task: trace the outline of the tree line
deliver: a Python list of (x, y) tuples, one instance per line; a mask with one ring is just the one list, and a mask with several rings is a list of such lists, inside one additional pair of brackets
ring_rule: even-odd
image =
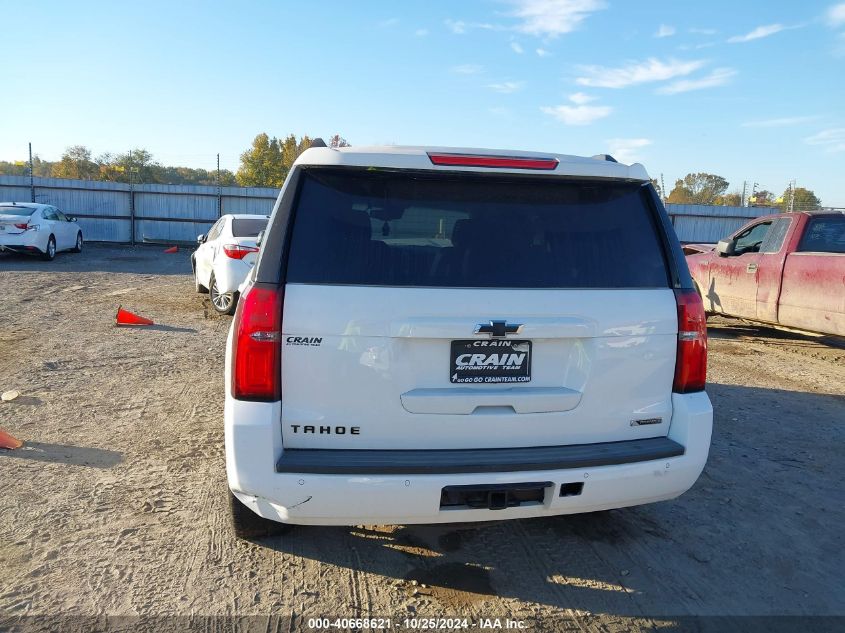
[[(226, 169), (218, 170), (165, 165), (155, 160), (153, 154), (144, 148), (137, 148), (121, 154), (105, 153), (95, 157), (90, 149), (81, 145), (69, 146), (58, 161), (45, 161), (35, 154), (32, 161), (32, 172), (35, 177), (77, 179), (129, 183), (185, 184), (202, 185), (281, 187), (293, 163), (300, 154), (311, 146), (313, 139), (306, 135), (299, 138), (292, 134), (283, 138), (269, 137), (265, 132), (256, 136), (251, 146), (240, 155), (240, 166), (236, 173)], [(30, 168), (29, 161), (0, 161), (0, 175), (28, 176)], [(331, 147), (342, 147), (350, 145), (342, 136), (336, 134), (329, 139)]]
[[(177, 166), (161, 165), (147, 149), (139, 148), (120, 154), (106, 153), (94, 158), (90, 149), (80, 145), (68, 147), (58, 161), (52, 162), (33, 156), (33, 175), (43, 177), (142, 183), (211, 185), (280, 188), (297, 157), (312, 145), (314, 139), (307, 135), (298, 137), (293, 134), (282, 137), (273, 137), (261, 132), (254, 139), (250, 147), (240, 155), (240, 165), (236, 173), (223, 168), (219, 171)], [(729, 182), (724, 178), (715, 174), (701, 172), (688, 174), (677, 181), (666, 197), (657, 180), (651, 180), (661, 197), (670, 203), (730, 206), (741, 206), (746, 201), (750, 206), (773, 207), (789, 210), (791, 199), (793, 210), (811, 210), (821, 207), (821, 201), (812, 191), (802, 187), (788, 188), (779, 196), (768, 190), (756, 191), (747, 195), (744, 202), (742, 191), (728, 192)], [(0, 175), (29, 175), (29, 163), (22, 161), (0, 161)], [(339, 133), (329, 139), (330, 147), (344, 147), (350, 144)]]
[(662, 198), (670, 203), (727, 206), (742, 206), (744, 201), (749, 206), (779, 208), (784, 211), (789, 211), (791, 201), (793, 210), (813, 210), (821, 207), (821, 201), (813, 191), (802, 187), (786, 188), (782, 195), (778, 196), (773, 192), (766, 190), (747, 192), (743, 201), (743, 192), (738, 190), (728, 193), (729, 183), (725, 178), (714, 174), (700, 172), (687, 174), (684, 178), (676, 180), (674, 187), (665, 198), (658, 182), (653, 179), (652, 183)]

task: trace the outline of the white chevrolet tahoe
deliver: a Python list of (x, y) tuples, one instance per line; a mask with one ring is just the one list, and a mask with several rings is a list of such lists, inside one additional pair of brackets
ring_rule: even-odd
[(675, 498), (693, 485), (705, 466), (711, 438), (712, 408), (705, 391), (706, 317), (668, 217), (641, 164), (623, 165), (605, 155), (590, 158), (490, 150), (401, 147), (331, 148), (310, 148), (296, 161), (275, 204), (256, 265), (238, 305), (228, 340), (225, 415), (226, 462), (233, 526), (240, 537), (258, 537), (288, 525), (407, 524), (499, 520), (597, 511)]

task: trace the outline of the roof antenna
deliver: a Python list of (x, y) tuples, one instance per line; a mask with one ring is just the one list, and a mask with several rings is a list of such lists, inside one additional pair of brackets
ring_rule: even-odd
[(327, 146), (325, 142), (321, 137), (316, 137), (318, 138), (313, 139), (311, 143), (310, 147), (323, 148), (327, 147)]

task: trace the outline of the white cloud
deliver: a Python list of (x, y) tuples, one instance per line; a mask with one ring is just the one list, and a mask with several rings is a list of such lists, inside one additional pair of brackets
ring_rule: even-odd
[(605, 0), (510, 0), (515, 9), (509, 14), (519, 19), (516, 30), (530, 35), (553, 38), (573, 31), (588, 17), (593, 13), (607, 7)]
[(510, 46), (513, 51), (518, 54), (523, 54), (524, 50), (521, 45), (517, 42), (512, 42), (511, 41)]
[(448, 30), (455, 34), (464, 34), (471, 29), (496, 30), (502, 30), (504, 27), (488, 23), (468, 23), (461, 20), (446, 19), (444, 22)]
[(446, 26), (452, 33), (457, 34), (462, 34), (466, 33), (467, 26), (465, 22), (448, 19), (447, 18), (444, 22)]
[(620, 88), (643, 83), (668, 80), (675, 77), (688, 75), (707, 64), (704, 60), (684, 61), (670, 59), (664, 62), (655, 58), (650, 58), (642, 62), (631, 62), (624, 66), (616, 68), (611, 68), (593, 65), (580, 67), (586, 76), (579, 77), (575, 80), (579, 85), (595, 87)]
[(606, 117), (612, 112), (611, 106), (591, 106), (583, 105), (579, 106), (559, 105), (552, 107), (541, 107), (541, 111), (552, 116), (567, 125), (576, 126), (581, 126), (588, 125), (599, 119)]
[(416, 36), (421, 37), (427, 36), (429, 33), (428, 29), (423, 28), (415, 30), (415, 34)]
[(845, 3), (839, 3), (841, 4), (832, 5), (828, 10), (826, 15), (828, 24), (833, 28), (845, 25)]
[(810, 145), (820, 146), (824, 148), (826, 152), (831, 153), (845, 151), (845, 128), (829, 128), (809, 137), (805, 138), (805, 142)]
[(580, 92), (569, 95), (568, 99), (577, 105), (582, 105), (590, 102), (596, 100), (596, 97), (591, 96), (586, 94), (582, 92)]
[(790, 126), (812, 121), (818, 119), (818, 116), (796, 116), (794, 117), (788, 117), (751, 121), (743, 123), (741, 127), (762, 128), (769, 128)]
[(461, 65), (455, 66), (450, 69), (453, 72), (459, 74), (465, 74), (467, 75), (480, 73), (483, 69), (482, 65), (475, 64), (463, 64)]
[(588, 125), (599, 119), (606, 117), (612, 112), (613, 108), (609, 106), (592, 105), (585, 105), (596, 98), (582, 93), (576, 93), (569, 96), (569, 100), (575, 104), (574, 106), (570, 105), (547, 106), (541, 107), (541, 111), (552, 116), (567, 125), (574, 126), (581, 126)]
[(621, 138), (614, 138), (606, 141), (611, 155), (621, 163), (629, 164), (641, 160), (639, 150), (653, 144), (652, 139), (640, 138), (633, 138), (629, 139)]
[(674, 26), (663, 24), (661, 24), (654, 37), (658, 38), (662, 38), (671, 36), (676, 33), (676, 29)]
[(542, 48), (537, 48), (535, 51), (538, 56), (541, 57), (546, 57), (551, 55), (552, 54), (548, 51)]
[(785, 30), (788, 28), (780, 24), (772, 24), (757, 27), (748, 33), (747, 34), (730, 37), (726, 42), (733, 43), (743, 43), (767, 37)]
[(661, 94), (672, 95), (697, 90), (721, 86), (727, 84), (733, 76), (737, 74), (736, 70), (729, 68), (716, 68), (708, 75), (695, 79), (684, 79), (673, 82), (657, 90)]
[(487, 87), (492, 90), (504, 94), (510, 94), (519, 91), (523, 86), (523, 82), (505, 81), (507, 82), (488, 84)]
[(378, 23), (378, 26), (384, 28), (395, 26), (399, 23), (399, 19), (395, 17), (383, 20)]

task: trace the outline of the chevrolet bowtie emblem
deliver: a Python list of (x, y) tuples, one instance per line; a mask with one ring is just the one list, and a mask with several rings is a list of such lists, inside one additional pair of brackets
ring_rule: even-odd
[(519, 334), (523, 328), (523, 324), (511, 324), (501, 320), (492, 320), (487, 324), (477, 324), (474, 331), (475, 334), (487, 334), (495, 338), (504, 337), (511, 334)]

